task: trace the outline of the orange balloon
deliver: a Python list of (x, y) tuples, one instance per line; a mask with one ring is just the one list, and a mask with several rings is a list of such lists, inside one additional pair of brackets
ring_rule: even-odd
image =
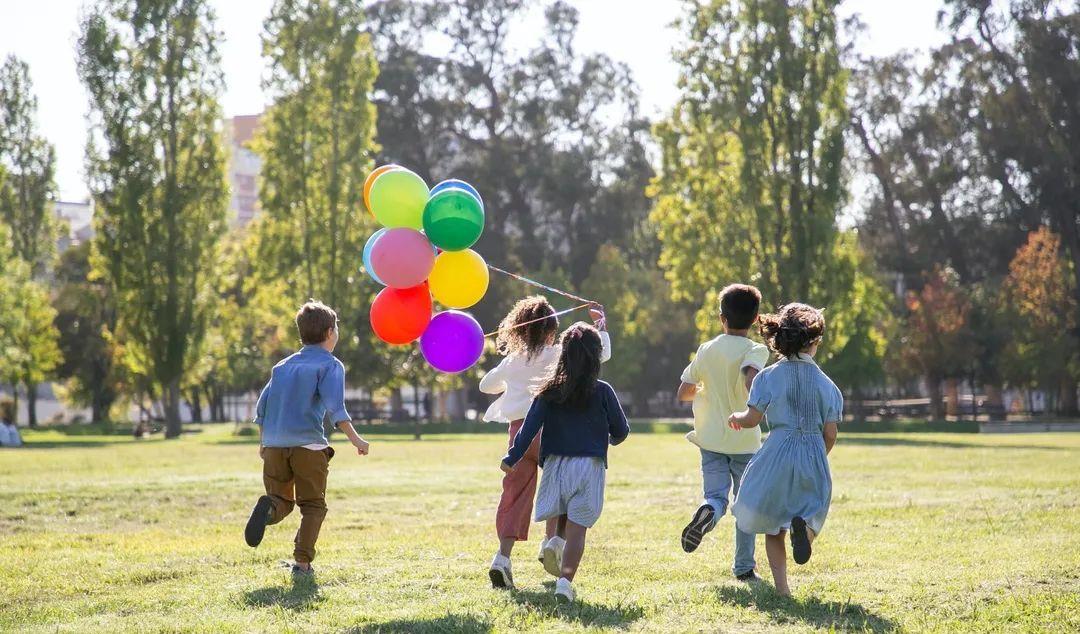
[(395, 169), (401, 168), (401, 166), (394, 164), (389, 164), (378, 167), (369, 174), (364, 183), (363, 192), (364, 203), (369, 212), (374, 217), (370, 201), (370, 192), (376, 178), (383, 173)]

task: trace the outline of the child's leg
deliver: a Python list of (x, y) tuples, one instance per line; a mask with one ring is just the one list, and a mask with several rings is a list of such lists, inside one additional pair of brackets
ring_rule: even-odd
[(573, 581), (584, 551), (587, 528), (567, 519), (565, 515), (560, 517), (562, 528), (566, 541), (562, 559), (562, 576), (569, 580)]
[(567, 515), (563, 514), (555, 518), (550, 519), (548, 524), (554, 522), (555, 526), (554, 535), (565, 539), (568, 520)]
[(294, 556), (296, 563), (304, 567), (314, 559), (316, 554), (315, 546), (327, 511), (325, 496), (329, 462), (333, 449), (318, 451), (301, 448), (293, 448), (290, 460), (296, 481), (297, 504), (302, 516), (300, 526), (295, 538)]
[(557, 535), (558, 533), (558, 518), (551, 518), (546, 521), (545, 530), (545, 538), (548, 539)]
[(786, 552), (785, 539), (786, 531), (781, 531), (776, 535), (766, 535), (765, 541), (766, 545), (766, 551), (775, 586), (779, 594), (786, 596), (790, 596), (790, 591), (787, 580), (786, 567)]
[[(515, 541), (526, 541), (528, 537), (535, 493), (538, 477), (539, 435), (527, 452), (511, 472), (505, 475), (502, 483), (503, 489), (496, 515), (496, 530), (500, 544), (500, 554), (506, 557), (510, 557)], [(523, 421), (515, 421), (510, 425), (509, 434), (511, 445)]]
[(266, 493), (271, 499), (273, 506), (273, 512), (267, 525), (275, 524), (281, 521), (291, 513), (294, 507), (294, 476), (289, 461), (289, 448), (263, 447), (260, 452), (263, 459), (263, 477)]
[[(755, 553), (755, 535), (740, 531), (736, 524), (735, 533), (735, 552), (732, 571), (735, 576), (740, 576), (752, 571), (756, 568)], [(729, 456), (728, 465), (732, 487), (731, 497), (736, 499), (747, 464), (754, 454), (736, 454)]]

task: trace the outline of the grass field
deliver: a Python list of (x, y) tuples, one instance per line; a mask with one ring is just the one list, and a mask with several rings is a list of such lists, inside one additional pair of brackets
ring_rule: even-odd
[[(320, 542), (317, 585), (294, 583), (278, 562), (290, 556), (297, 515), (272, 528), (258, 551), (244, 545), (241, 530), (261, 485), (256, 446), (251, 439), (233, 439), (224, 425), (171, 441), (64, 435), (56, 431), (25, 434), (32, 447), (0, 452), (0, 631), (351, 631), (355, 632), (494, 631), (803, 631), (820, 629), (890, 631), (1080, 631), (1080, 434), (1001, 435), (843, 435), (832, 457), (835, 489), (831, 514), (809, 565), (789, 569), (794, 598), (777, 597), (768, 583), (747, 587), (730, 577), (731, 519), (726, 516), (697, 552), (688, 556), (678, 547), (679, 532), (698, 501), (700, 483), (695, 450), (676, 434), (639, 434), (612, 450), (606, 510), (590, 538), (577, 582), (578, 604), (559, 608), (552, 599), (550, 579), (534, 559), (538, 534), (515, 552), (516, 593), (490, 589), (485, 570), (493, 552), (493, 510), (498, 496), (503, 437), (496, 434), (424, 438), (372, 437), (372, 456), (362, 460), (341, 447), (331, 466), (327, 519)], [(759, 570), (768, 579), (763, 543), (758, 539)]]

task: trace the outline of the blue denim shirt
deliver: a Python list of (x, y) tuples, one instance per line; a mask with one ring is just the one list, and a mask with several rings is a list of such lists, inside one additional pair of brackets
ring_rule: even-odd
[(299, 351), (281, 361), (273, 368), (270, 380), (263, 389), (257, 403), (255, 423), (262, 427), (262, 445), (268, 447), (297, 447), (309, 444), (328, 444), (322, 420), (328, 411), (333, 424), (352, 420), (344, 405), (345, 374), (343, 364), (329, 352), (318, 345), (306, 345)]

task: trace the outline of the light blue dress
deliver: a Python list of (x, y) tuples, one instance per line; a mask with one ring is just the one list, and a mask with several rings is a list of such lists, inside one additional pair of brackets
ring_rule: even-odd
[(770, 432), (767, 439), (748, 464), (732, 512), (739, 530), (754, 534), (775, 534), (789, 528), (792, 517), (802, 517), (816, 534), (820, 534), (830, 506), (832, 483), (822, 432), (825, 422), (841, 422), (843, 399), (841, 392), (808, 355), (800, 354), (797, 358), (785, 359), (765, 369), (754, 378), (747, 405), (765, 413)]

